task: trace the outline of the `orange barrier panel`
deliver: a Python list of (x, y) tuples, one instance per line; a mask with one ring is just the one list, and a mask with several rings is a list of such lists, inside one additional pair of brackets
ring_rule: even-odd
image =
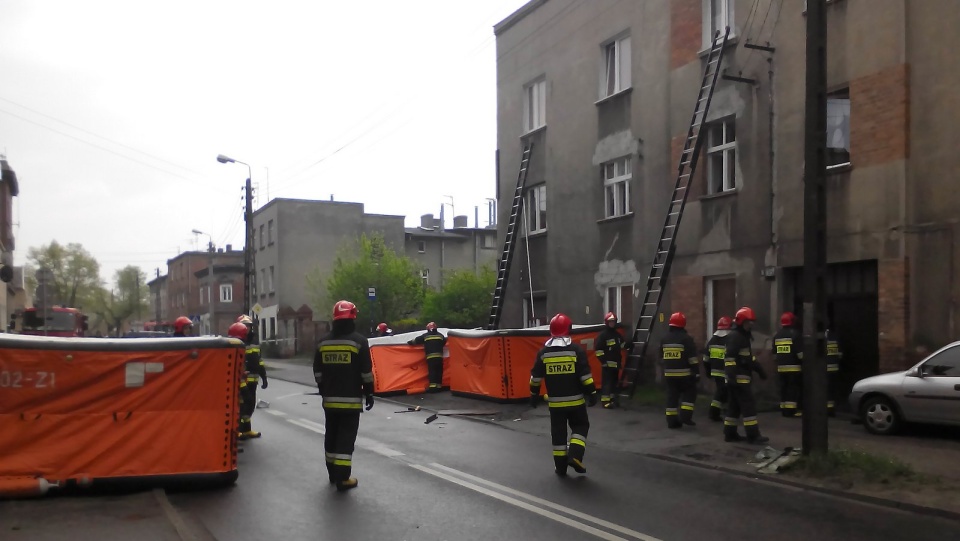
[(452, 333), (448, 340), (450, 355), (450, 391), (456, 394), (503, 399), (507, 397), (504, 363), (503, 338), (495, 335), (472, 337), (462, 336)]
[[(451, 361), (451, 391), (455, 394), (488, 398), (500, 401), (517, 401), (529, 398), (529, 378), (537, 353), (549, 338), (549, 330), (545, 328), (504, 330), (493, 331), (451, 330), (448, 343)], [(601, 368), (595, 354), (594, 339), (603, 327), (599, 325), (575, 327), (571, 335), (572, 340), (585, 349), (598, 390), (601, 383)]]
[(238, 417), (238, 388), (243, 352), (240, 341), (226, 338), (130, 339), (109, 340), (32, 337), (4, 335), (0, 337), (0, 455), (0, 497), (6, 485), (18, 493), (16, 478), (25, 476), (61, 484), (108, 484), (112, 481), (153, 485), (204, 480), (232, 483), (237, 478), (236, 429)]
[[(375, 390), (376, 395), (404, 394), (417, 394), (424, 393), (429, 383), (427, 367), (423, 346), (406, 345), (407, 340), (412, 339), (422, 333), (417, 332), (370, 339), (370, 350), (373, 367)], [(451, 379), (449, 351), (444, 351), (444, 368), (442, 382), (443, 387), (449, 387)], [(446, 335), (446, 329), (440, 329)]]

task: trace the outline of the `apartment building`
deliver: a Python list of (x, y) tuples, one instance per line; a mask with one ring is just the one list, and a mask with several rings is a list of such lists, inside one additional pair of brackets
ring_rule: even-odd
[[(598, 322), (607, 310), (633, 323), (675, 182), (678, 161), (698, 93), (709, 44), (715, 32), (729, 26), (731, 34), (704, 133), (704, 144), (676, 241), (677, 249), (662, 312), (685, 311), (691, 332), (702, 345), (717, 318), (747, 304), (758, 312), (755, 347), (765, 347), (783, 310), (801, 311), (802, 284), (805, 19), (803, 2), (790, 0), (651, 0), (642, 2), (533, 0), (496, 26), (500, 223), (506, 226), (522, 149), (533, 142), (533, 156), (524, 194), (526, 242), (519, 243), (517, 258), (530, 257), (532, 273), (514, 263), (503, 320), (505, 326), (529, 325), (564, 310), (578, 323)], [(831, 0), (828, 6), (828, 313), (846, 354), (842, 377), (847, 386), (860, 377), (908, 366), (920, 354), (956, 339), (958, 321), (954, 239), (959, 193), (952, 188), (952, 174), (960, 168), (960, 156), (951, 147), (958, 135), (960, 74), (955, 70), (960, 12), (952, 0)], [(768, 46), (772, 51), (749, 48), (747, 44)]]
[(232, 245), (226, 245), (225, 249), (214, 252), (208, 252), (207, 264), (194, 273), (197, 279), (199, 296), (198, 333), (204, 335), (214, 335), (227, 336), (229, 328), (243, 312), (244, 270), (244, 255), (242, 250), (233, 250)]
[(387, 245), (400, 253), (404, 247), (404, 216), (367, 214), (362, 203), (278, 198), (272, 200), (255, 212), (253, 217), (256, 279), (256, 303), (260, 304), (261, 339), (269, 341), (277, 354), (291, 355), (312, 349), (317, 339), (329, 329), (331, 306), (318, 306), (309, 294), (306, 275), (317, 268), (322, 273), (330, 273), (339, 250), (362, 235), (383, 235)]
[(483, 228), (478, 227), (470, 228), (467, 215), (455, 216), (453, 222), (453, 229), (446, 229), (439, 219), (434, 218), (432, 214), (421, 215), (421, 224), (414, 228), (405, 228), (404, 252), (407, 257), (418, 264), (424, 286), (442, 290), (445, 272), (468, 269), (478, 274), (484, 266), (496, 271), (500, 247), (497, 242), (497, 231), (495, 226)]

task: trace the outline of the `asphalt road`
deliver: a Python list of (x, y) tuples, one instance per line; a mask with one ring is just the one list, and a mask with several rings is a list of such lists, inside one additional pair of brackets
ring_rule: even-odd
[(327, 483), (323, 454), (323, 414), (313, 388), (272, 379), (269, 389), (259, 394), (271, 407), (257, 410), (253, 424), (265, 437), (244, 443), (240, 479), (234, 487), (218, 491), (173, 494), (170, 501), (193, 516), (220, 540), (477, 540), (519, 538), (528, 541), (565, 539), (652, 540), (824, 541), (953, 539), (960, 535), (959, 523), (844, 500), (765, 482), (649, 459), (632, 453), (591, 447), (588, 439), (585, 477), (571, 472), (567, 479), (555, 477), (549, 440), (472, 420), (444, 417), (425, 425), (426, 412), (395, 413), (405, 408), (381, 399), (362, 419), (353, 470), (361, 486), (341, 494)]

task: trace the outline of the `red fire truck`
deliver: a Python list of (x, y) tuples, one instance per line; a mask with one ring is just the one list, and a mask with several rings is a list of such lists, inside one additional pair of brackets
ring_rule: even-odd
[(88, 317), (76, 308), (53, 306), (45, 310), (34, 308), (28, 308), (23, 311), (20, 334), (61, 337), (83, 337), (88, 327), (87, 321)]

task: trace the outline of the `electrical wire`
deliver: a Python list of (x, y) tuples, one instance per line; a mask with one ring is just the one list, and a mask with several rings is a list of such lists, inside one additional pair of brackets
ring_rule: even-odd
[(180, 178), (189, 182), (195, 182), (195, 180), (182, 175), (143, 161), (120, 153), (111, 149), (104, 147), (62, 131), (58, 130), (4, 109), (0, 108), (0, 112), (8, 115), (23, 121), (46, 129), (109, 153), (164, 173)]
[(0, 96), (0, 101), (3, 101), (45, 118), (49, 119), (79, 131), (98, 138), (113, 144), (127, 149), (143, 155), (150, 158), (184, 170), (202, 177), (201, 173), (165, 159), (140, 150), (134, 147), (121, 143), (57, 118), (8, 99)]
[[(411, 109), (407, 106), (416, 100), (423, 100), (424, 96), (411, 95), (388, 115), (372, 126), (362, 132), (331, 152), (275, 185), (273, 189), (275, 194), (287, 192), (291, 187), (301, 184), (304, 180), (296, 180), (299, 176), (350, 147), (355, 143), (367, 136), (383, 128), (387, 122), (402, 113), (407, 114), (411, 113)], [(493, 37), (489, 37), (467, 54), (463, 58), (473, 58), (494, 43)], [(448, 71), (440, 75), (449, 80), (451, 75)], [(415, 117), (411, 117), (401, 123), (407, 125)], [(378, 142), (383, 140), (385, 136), (377, 139)], [(390, 133), (396, 130), (395, 127)]]
[[(402, 110), (404, 106), (417, 96), (410, 92), (405, 100), (393, 108), (393, 112), (386, 117), (379, 116), (380, 111), (393, 104), (390, 100), (385, 100), (375, 109), (361, 120), (350, 128), (330, 138), (318, 148), (324, 148), (329, 146), (337, 140), (348, 136), (351, 130), (375, 118), (379, 119), (378, 124), (384, 120), (392, 117)], [(292, 179), (321, 162), (326, 157), (302, 168), (292, 175), (287, 175), (283, 173), (295, 168), (295, 165), (281, 167), (278, 171), (281, 178), (286, 177), (275, 187), (279, 187), (286, 180)], [(491, 33), (481, 43), (470, 51), (456, 56), (465, 57), (472, 57), (487, 47), (496, 37)], [(485, 21), (464, 35), (473, 35), (490, 24), (489, 20), (499, 12), (499, 7), (480, 20)], [(376, 128), (376, 124), (367, 129), (365, 133), (368, 133)], [(307, 159), (303, 159), (293, 162), (297, 164), (303, 163)]]

